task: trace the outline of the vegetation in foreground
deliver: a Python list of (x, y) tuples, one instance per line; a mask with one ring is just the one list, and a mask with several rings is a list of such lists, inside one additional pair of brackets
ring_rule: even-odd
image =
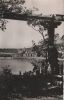
[[(46, 100), (47, 96), (49, 100), (56, 100), (53, 98), (57, 98), (56, 99), (59, 98), (59, 99), (58, 100), (63, 100), (61, 99), (60, 98), (59, 96), (58, 98), (57, 95), (61, 96), (63, 93), (63, 84), (62, 80), (63, 82), (62, 78), (55, 77), (51, 75), (47, 74), (48, 75), (45, 75), (46, 71), (45, 73), (44, 68), (40, 73), (40, 70), (37, 70), (36, 65), (37, 67), (36, 63), (35, 65), (33, 61), (34, 66), (35, 66), (32, 73), (30, 70), (29, 72), (25, 72), (22, 76), (21, 72), (19, 72), (19, 75), (13, 75), (10, 68), (7, 66), (4, 67), (2, 72), (0, 76), (0, 100), (17, 100), (15, 99), (19, 100), (23, 100), (21, 99), (25, 100), (29, 100), (29, 98), (32, 98), (32, 100), (34, 99), (35, 100), (39, 100), (41, 99), (42, 100)], [(42, 96), (44, 97), (42, 99), (42, 97), (39, 99), (38, 97), (39, 97)], [(40, 67), (41, 62), (38, 64)], [(37, 71), (36, 72), (36, 73), (33, 72)], [(42, 64), (41, 66), (43, 66)], [(53, 96), (57, 96), (55, 97)], [(24, 98), (25, 97), (27, 98)]]

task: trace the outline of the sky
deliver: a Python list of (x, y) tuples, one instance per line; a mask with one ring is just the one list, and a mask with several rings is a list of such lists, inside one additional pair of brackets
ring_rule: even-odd
[[(0, 48), (18, 48), (31, 47), (32, 45), (32, 41), (33, 39), (36, 43), (37, 44), (42, 38), (41, 34), (33, 29), (29, 26), (28, 27), (27, 22), (23, 21), (9, 20), (8, 21), (8, 22), (6, 26), (8, 28), (4, 31), (6, 32), (4, 32), (0, 30)], [(26, 0), (26, 3), (23, 5), (25, 6), (29, 9), (38, 8), (38, 11), (34, 11), (34, 13), (38, 14), (42, 13), (43, 15), (56, 14), (64, 14), (64, 0)], [(64, 35), (64, 22), (59, 26), (58, 27), (55, 32), (60, 34), (61, 37), (63, 33)]]

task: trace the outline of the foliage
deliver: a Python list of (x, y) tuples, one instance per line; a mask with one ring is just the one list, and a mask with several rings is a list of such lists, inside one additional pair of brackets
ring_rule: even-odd
[(6, 67), (2, 67), (2, 71), (3, 69), (2, 74), (2, 75), (6, 77), (12, 75), (12, 73), (10, 67), (11, 66), (4, 66)]
[[(43, 37), (44, 40), (44, 36), (43, 33), (45, 29), (44, 29), (43, 25), (41, 25), (42, 20), (36, 19), (28, 19), (27, 24), (32, 27), (32, 28), (40, 33)], [(38, 16), (39, 16), (39, 15), (38, 14)]]
[(1, 69), (3, 70), (1, 75), (0, 76), (0, 99), (3, 100), (5, 100), (3, 99), (8, 100), (6, 99), (4, 98), (7, 98), (8, 94), (11, 93), (11, 88), (12, 90), (11, 86), (12, 88), (11, 83), (11, 75), (12, 77), (11, 69), (8, 67), (10, 66), (6, 66)]
[[(3, 15), (3, 13), (8, 11), (9, 12), (18, 13), (30, 15), (34, 15), (33, 14), (34, 9), (37, 11), (38, 10), (34, 8), (33, 7), (33, 10), (28, 9), (22, 5), (25, 3), (25, 0), (1, 0), (0, 3), (0, 14)], [(42, 20), (34, 19), (28, 19), (28, 22), (27, 20), (28, 25), (32, 26), (31, 27), (37, 31), (39, 31), (39, 34), (40, 32), (43, 37), (44, 39), (43, 30), (44, 32), (44, 27), (40, 24), (42, 24)], [(3, 20), (1, 21), (0, 22), (4, 24), (0, 25), (3, 27), (0, 27), (3, 31), (4, 29), (5, 31), (6, 27), (4, 27), (6, 23), (7, 22)], [(42, 14), (41, 14), (37, 16), (42, 16)]]
[(4, 19), (5, 20), (1, 19), (0, 20), (0, 28), (3, 32), (6, 28), (6, 24), (8, 21)]
[(49, 37), (45, 38), (40, 41), (39, 42), (37, 46), (35, 42), (36, 41), (32, 41), (32, 50), (35, 51), (36, 51), (37, 55), (37, 56), (41, 56), (46, 57), (46, 54), (48, 46), (48, 38)]
[[(12, 12), (19, 13), (26, 12), (23, 10), (26, 10), (22, 8), (24, 7), (22, 6), (25, 2), (25, 0), (1, 0), (0, 3), (0, 15), (3, 16), (3, 13), (6, 12)], [(4, 31), (6, 29), (6, 25), (7, 21), (2, 19), (0, 19), (0, 29), (2, 29)]]
[[(25, 14), (30, 15), (34, 15), (32, 14), (33, 10), (30, 10), (23, 6), (23, 5), (25, 2), (25, 0), (1, 0), (0, 3), (0, 14), (3, 15), (3, 13), (7, 11), (17, 13)], [(27, 24), (33, 26), (31, 27), (37, 30), (38, 32), (39, 30), (39, 34), (40, 32), (43, 37), (44, 39), (43, 32), (44, 28), (41, 24), (42, 20), (32, 19), (28, 19), (27, 23), (29, 23)], [(4, 28), (1, 27), (2, 30), (6, 29), (3, 27)], [(37, 16), (42, 16), (42, 14), (41, 14)], [(36, 8), (36, 10), (37, 10), (37, 9)], [(4, 22), (5, 22), (5, 21), (4, 20)]]

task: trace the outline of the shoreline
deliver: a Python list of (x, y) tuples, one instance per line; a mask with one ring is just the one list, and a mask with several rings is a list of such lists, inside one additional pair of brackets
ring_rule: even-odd
[[(46, 60), (46, 58), (44, 57), (0, 57), (0, 60), (7, 59), (13, 59), (11, 60), (16, 59), (21, 59), (32, 60), (32, 59), (37, 60)], [(60, 61), (64, 61), (64, 59), (60, 58), (57, 59)]]

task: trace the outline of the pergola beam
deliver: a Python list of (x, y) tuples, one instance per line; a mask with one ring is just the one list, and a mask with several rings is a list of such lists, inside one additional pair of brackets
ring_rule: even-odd
[(50, 20), (59, 21), (64, 21), (64, 15), (57, 15), (43, 16), (31, 15), (25, 14), (21, 14), (9, 12), (2, 12), (4, 13), (0, 13), (0, 18), (9, 19), (16, 20), (20, 20), (27, 21), (29, 19), (38, 19), (46, 21), (52, 21)]

